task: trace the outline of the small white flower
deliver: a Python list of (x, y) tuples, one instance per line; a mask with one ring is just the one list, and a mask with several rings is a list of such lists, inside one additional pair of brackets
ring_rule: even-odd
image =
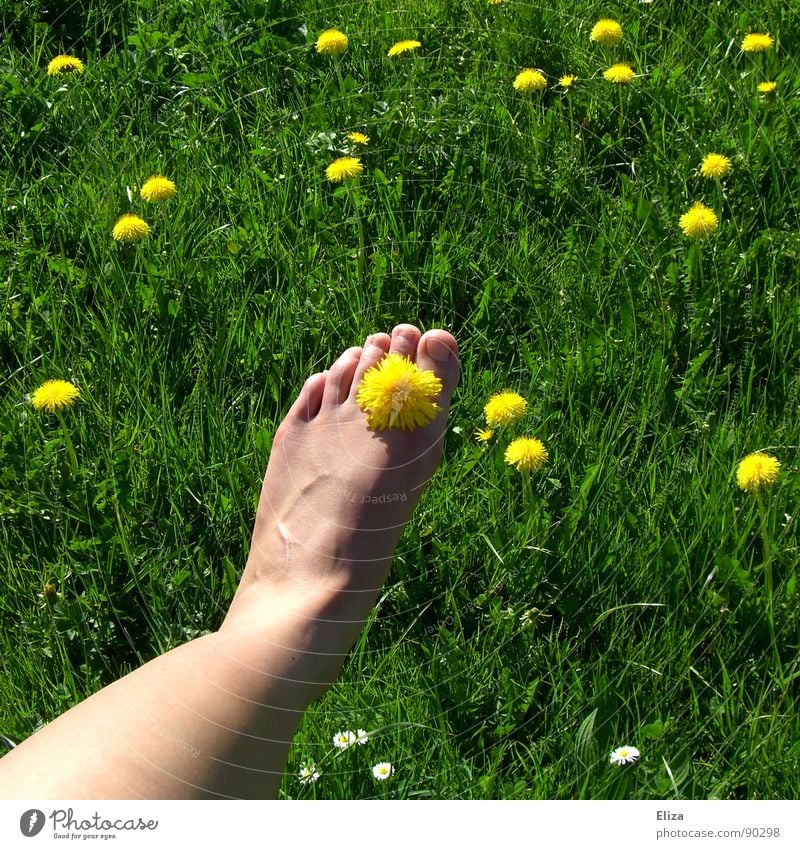
[(361, 745), (365, 745), (369, 740), (369, 736), (366, 731), (362, 729), (358, 729), (357, 732), (356, 742)]
[(385, 780), (394, 774), (394, 768), (390, 762), (383, 762), (375, 765), (372, 770), (374, 777), (379, 780)]
[(631, 763), (635, 762), (640, 756), (640, 752), (636, 747), (630, 746), (623, 746), (615, 749), (610, 756), (610, 763), (616, 765)]
[(356, 742), (356, 735), (351, 731), (341, 731), (333, 736), (333, 746), (339, 749), (344, 750)]
[(320, 773), (316, 769), (316, 765), (312, 762), (310, 765), (306, 764), (301, 765), (298, 777), (301, 784), (305, 785), (307, 784), (316, 782), (320, 777)]

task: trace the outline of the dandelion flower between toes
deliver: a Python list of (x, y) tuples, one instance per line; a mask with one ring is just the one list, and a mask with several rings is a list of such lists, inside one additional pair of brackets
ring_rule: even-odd
[(53, 413), (72, 406), (80, 396), (80, 391), (75, 385), (65, 380), (55, 379), (46, 381), (31, 395), (31, 403), (36, 410), (44, 410)]
[(123, 242), (134, 243), (139, 241), (149, 234), (150, 229), (146, 222), (137, 215), (128, 213), (121, 216), (113, 228), (112, 235), (115, 240)]
[(176, 186), (174, 182), (163, 176), (159, 175), (154, 175), (145, 182), (140, 191), (141, 196), (145, 201), (152, 202), (157, 202), (173, 198), (176, 194)]
[(316, 45), (317, 52), (324, 55), (329, 55), (338, 56), (344, 53), (347, 49), (349, 41), (347, 36), (339, 30), (334, 29), (330, 29), (323, 32), (318, 38)]
[(610, 755), (610, 763), (614, 765), (620, 765), (630, 763), (634, 763), (640, 756), (640, 752), (636, 747), (630, 746), (623, 746), (615, 749)]
[(600, 19), (594, 26), (590, 35), (590, 40), (605, 45), (615, 46), (620, 43), (623, 33), (622, 28), (619, 22), (613, 19)]
[(769, 486), (775, 483), (778, 479), (781, 465), (777, 458), (765, 453), (758, 452), (747, 455), (739, 464), (737, 470), (737, 482), (740, 488), (749, 492), (756, 491), (765, 486)]
[(328, 166), (326, 170), (326, 175), (329, 181), (335, 183), (343, 182), (358, 176), (363, 172), (363, 165), (357, 157), (340, 157)]
[(367, 370), (358, 389), (356, 401), (361, 409), (368, 413), (368, 424), (371, 430), (380, 430), (397, 427), (406, 430), (412, 430), (429, 424), (442, 409), (432, 400), (442, 392), (442, 381), (431, 371), (423, 371), (407, 357), (394, 353), (389, 353), (379, 362)]
[(84, 63), (78, 58), (68, 55), (61, 54), (52, 59), (48, 65), (47, 73), (51, 76), (62, 75), (70, 73), (83, 73), (85, 68)]

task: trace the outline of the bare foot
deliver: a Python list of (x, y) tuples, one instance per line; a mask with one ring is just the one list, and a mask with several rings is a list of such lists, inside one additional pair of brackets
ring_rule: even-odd
[[(257, 511), (251, 550), (245, 572), (222, 629), (258, 614), (265, 597), (333, 594), (337, 600), (331, 611), (334, 619), (363, 623), (389, 571), (392, 555), (423, 489), (437, 467), (441, 454), (450, 399), (459, 377), (458, 346), (451, 334), (438, 329), (422, 334), (412, 324), (396, 325), (391, 336), (381, 333), (369, 337), (364, 346), (347, 349), (328, 371), (310, 376), (275, 436)], [(366, 370), (381, 360), (388, 351), (410, 356), (422, 370), (434, 370), (444, 387), (437, 401), (442, 410), (431, 424), (413, 431), (395, 429), (370, 431), (366, 415), (355, 402), (358, 386)]]
[[(456, 341), (443, 330), (422, 335), (411, 325), (399, 325), (391, 337), (378, 333), (362, 348), (349, 349), (327, 372), (311, 377), (276, 434), (256, 516), (252, 547), (243, 578), (222, 628), (163, 654), (72, 708), (1, 760), (0, 795), (10, 798), (263, 798), (277, 795), (290, 744), (304, 710), (331, 685), (371, 609), (404, 526), (440, 458), (450, 397), (459, 377)], [(355, 400), (360, 379), (389, 349), (412, 357), (421, 368), (433, 370), (442, 379), (441, 414), (424, 429), (372, 432)]]

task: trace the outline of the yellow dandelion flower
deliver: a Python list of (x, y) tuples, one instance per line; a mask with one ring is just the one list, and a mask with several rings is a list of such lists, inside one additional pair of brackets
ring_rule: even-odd
[(373, 431), (396, 427), (407, 430), (412, 430), (426, 425), (434, 419), (441, 409), (433, 400), (442, 391), (442, 382), (431, 370), (423, 371), (407, 357), (394, 353), (389, 353), (378, 363), (367, 370), (359, 386), (356, 400), (361, 409), (368, 413), (368, 425)]
[(616, 45), (620, 43), (623, 33), (622, 28), (619, 22), (613, 19), (600, 19), (594, 26), (590, 35), (590, 40), (605, 45)]
[(525, 69), (517, 75), (513, 84), (514, 88), (519, 91), (528, 92), (540, 91), (546, 88), (547, 84), (546, 79), (540, 71), (533, 69)]
[(525, 415), (528, 406), (527, 401), (518, 394), (512, 391), (505, 390), (493, 395), (486, 404), (484, 408), (484, 413), (487, 423), (491, 427), (509, 424)]
[(744, 38), (742, 42), (741, 49), (745, 52), (752, 53), (765, 52), (772, 48), (774, 44), (774, 40), (769, 34), (759, 33), (748, 33)]
[(759, 92), (765, 95), (771, 95), (775, 93), (777, 88), (777, 83), (773, 81), (766, 81), (758, 84), (757, 88)]
[(78, 58), (68, 55), (61, 54), (52, 59), (48, 65), (47, 73), (52, 76), (68, 74), (69, 73), (83, 73), (85, 68), (84, 63)]
[(488, 443), (494, 436), (496, 432), (492, 429), (480, 429), (475, 432), (475, 439), (479, 442), (484, 443)]
[(175, 196), (176, 192), (176, 187), (174, 182), (163, 176), (159, 175), (154, 175), (145, 182), (140, 191), (141, 196), (145, 201), (154, 202), (166, 200)]
[(765, 453), (757, 452), (747, 455), (739, 464), (737, 470), (737, 483), (742, 490), (749, 491), (756, 491), (762, 487), (774, 484), (778, 478), (781, 465), (777, 458)]
[(701, 202), (696, 202), (685, 214), (681, 216), (679, 223), (681, 228), (685, 235), (694, 238), (702, 238), (714, 232), (718, 229), (718, 218), (714, 211)]
[(59, 594), (58, 594), (56, 585), (51, 582), (44, 583), (40, 597), (47, 599), (52, 599), (56, 598)]
[(617, 63), (608, 68), (603, 75), (606, 80), (616, 84), (629, 84), (635, 79), (636, 75), (630, 66), (624, 63)]
[(348, 37), (343, 33), (335, 29), (330, 29), (323, 32), (318, 38), (316, 45), (317, 52), (324, 55), (330, 55), (337, 56), (342, 54), (347, 50), (348, 44)]
[(123, 242), (137, 242), (148, 235), (150, 229), (146, 222), (138, 216), (134, 214), (127, 213), (122, 215), (118, 220), (113, 229), (112, 235), (115, 240)]
[(47, 381), (34, 391), (31, 397), (31, 403), (35, 409), (40, 410), (44, 409), (50, 412), (56, 412), (72, 406), (81, 394), (79, 390), (73, 383), (63, 380), (56, 379)]
[(504, 0), (488, 0), (489, 5), (498, 5), (506, 1)]
[(326, 175), (329, 181), (335, 183), (341, 182), (359, 176), (363, 171), (363, 166), (359, 159), (354, 157), (342, 157), (337, 159), (326, 168)]
[(703, 158), (700, 170), (701, 175), (708, 179), (717, 179), (729, 173), (731, 169), (731, 162), (729, 158), (721, 154), (713, 153), (709, 153)]
[(393, 45), (389, 50), (387, 55), (391, 57), (403, 55), (412, 52), (421, 46), (421, 42), (414, 40), (401, 40)]
[(357, 144), (363, 145), (367, 145), (369, 142), (369, 137), (362, 133), (358, 132), (352, 132), (348, 134), (347, 138), (351, 141)]
[(577, 76), (571, 75), (564, 75), (559, 80), (559, 84), (563, 89), (568, 90), (572, 88), (577, 80)]
[(549, 454), (542, 442), (538, 438), (521, 437), (512, 441), (508, 446), (505, 453), (505, 462), (521, 471), (535, 471), (541, 468), (548, 460)]

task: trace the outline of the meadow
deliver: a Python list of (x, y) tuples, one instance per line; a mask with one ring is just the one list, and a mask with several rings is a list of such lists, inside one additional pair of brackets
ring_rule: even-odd
[[(90, 0), (0, 3), (2, 245), (0, 262), (0, 732), (17, 743), (91, 693), (159, 653), (219, 626), (247, 557), (254, 513), (273, 434), (306, 377), (367, 336), (403, 321), (451, 330), (460, 342), (462, 369), (442, 463), (407, 529), (379, 604), (333, 689), (306, 714), (294, 741), (281, 793), (286, 798), (795, 799), (800, 761), (800, 610), (797, 591), (800, 291), (798, 287), (800, 20), (787, 3), (671, 0), (560, 3), (472, 0), (292, 4), (278, 0)], [(486, 402), (503, 389), (527, 400), (526, 414), (481, 442)], [(522, 472), (505, 462), (506, 447), (518, 435), (541, 439), (549, 458), (537, 471)], [(740, 487), (738, 464), (755, 451), (777, 458), (781, 471), (771, 485)], [(36, 389), (52, 378), (71, 382), (81, 396), (57, 413), (33, 405)], [(111, 236), (121, 215), (146, 220), (148, 235), (128, 242)], [(175, 182), (174, 198), (147, 202), (140, 189), (153, 174)], [(623, 27), (617, 45), (590, 39), (594, 24), (608, 17)], [(326, 169), (340, 158), (358, 158), (361, 174), (334, 183)], [(343, 53), (319, 52), (319, 37), (332, 28), (348, 36)], [(369, 742), (336, 749), (335, 733), (366, 729)], [(701, 165), (710, 152), (726, 157), (725, 174), (703, 176)], [(77, 56), (84, 68), (47, 73), (57, 55)], [(771, 34), (769, 50), (742, 50), (747, 33)], [(623, 745), (640, 751), (636, 763), (611, 763), (610, 753)], [(614, 83), (603, 72), (622, 62), (634, 73)], [(391, 762), (394, 774), (379, 782), (371, 771), (377, 762)], [(714, 217), (683, 218), (700, 201)], [(420, 42), (393, 57), (388, 50), (403, 39)]]

